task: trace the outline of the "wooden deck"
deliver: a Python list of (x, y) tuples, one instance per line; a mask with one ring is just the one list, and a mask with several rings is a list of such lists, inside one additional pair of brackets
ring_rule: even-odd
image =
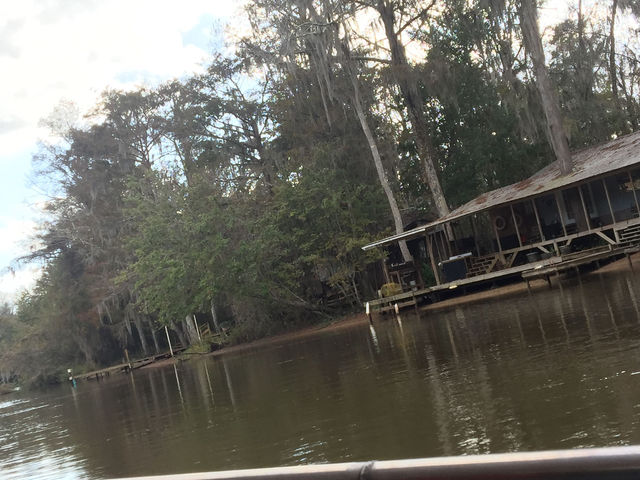
[[(139, 359), (133, 360), (129, 363), (123, 363), (111, 366), (106, 368), (72, 376), (77, 380), (97, 380), (106, 376), (109, 376), (113, 373), (127, 373), (131, 370), (137, 369), (155, 362), (159, 360), (168, 358), (171, 356), (170, 351), (158, 354)], [(176, 346), (173, 349), (174, 354), (179, 353), (187, 349), (186, 347)]]
[(560, 273), (572, 270), (578, 270), (581, 266), (597, 262), (616, 256), (626, 255), (629, 260), (630, 267), (632, 268), (632, 264), (630, 260), (630, 255), (640, 251), (640, 247), (630, 247), (628, 248), (620, 247), (618, 248), (610, 248), (579, 255), (580, 252), (568, 255), (561, 262), (542, 268), (536, 267), (523, 272), (522, 277), (528, 284), (532, 279), (545, 277), (548, 282), (551, 275), (560, 275)]
[(579, 252), (575, 252), (562, 256), (555, 256), (544, 260), (503, 269), (422, 289), (404, 292), (400, 294), (370, 301), (368, 302), (371, 312), (383, 312), (393, 310), (397, 304), (399, 309), (416, 305), (420, 301), (425, 299), (434, 303), (439, 300), (438, 293), (449, 291), (471, 286), (478, 286), (498, 280), (520, 275), (525, 280), (529, 281), (534, 278), (547, 278), (548, 282), (551, 275), (577, 268), (583, 265), (589, 264), (617, 256), (628, 255), (640, 251), (638, 247), (627, 248), (606, 246), (606, 247)]
[(529, 270), (534, 266), (546, 267), (562, 261), (562, 257), (551, 257), (551, 258), (530, 264), (522, 265), (491, 272), (486, 274), (479, 275), (413, 291), (404, 292), (400, 294), (392, 296), (374, 300), (368, 302), (372, 311), (385, 311), (393, 309), (396, 302), (400, 308), (415, 304), (415, 302), (426, 297), (431, 297), (432, 301), (436, 299), (434, 294), (459, 288), (482, 284), (520, 274), (524, 271)]

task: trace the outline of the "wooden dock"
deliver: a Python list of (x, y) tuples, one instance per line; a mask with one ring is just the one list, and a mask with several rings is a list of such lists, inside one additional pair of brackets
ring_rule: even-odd
[[(169, 352), (165, 352), (139, 359), (132, 360), (131, 362), (122, 363), (102, 369), (72, 376), (76, 380), (98, 380), (104, 377), (109, 376), (113, 373), (128, 373), (132, 370), (138, 369), (142, 367), (163, 359), (170, 358), (172, 354)], [(174, 354), (182, 352), (187, 348), (178, 345), (173, 347)]]
[(393, 309), (396, 302), (400, 308), (413, 305), (425, 298), (432, 301), (437, 301), (438, 297), (438, 293), (442, 293), (460, 288), (475, 286), (518, 275), (527, 270), (531, 269), (533, 265), (542, 267), (546, 267), (562, 261), (562, 257), (551, 257), (551, 258), (539, 261), (534, 264), (529, 264), (512, 267), (450, 282), (425, 288), (405, 292), (396, 295), (373, 300), (368, 302), (372, 311), (384, 312)]
[(608, 246), (600, 248), (557, 256), (535, 262), (503, 269), (434, 286), (405, 292), (392, 296), (376, 299), (368, 302), (371, 312), (384, 312), (394, 310), (397, 303), (399, 309), (417, 305), (421, 301), (427, 301), (434, 303), (439, 301), (440, 294), (466, 287), (479, 286), (518, 275), (528, 283), (535, 278), (546, 278), (550, 284), (550, 275), (558, 275), (562, 272), (578, 268), (584, 265), (595, 263), (614, 257), (626, 255), (629, 259), (631, 254), (640, 251), (639, 247), (623, 248), (615, 248)]
[(562, 273), (572, 270), (579, 274), (579, 270), (581, 266), (600, 262), (601, 261), (613, 257), (625, 255), (629, 262), (630, 268), (634, 269), (630, 257), (633, 253), (640, 251), (640, 246), (626, 248), (621, 247), (617, 248), (606, 247), (585, 252), (577, 252), (563, 257), (561, 262), (542, 268), (537, 267), (527, 270), (522, 273), (522, 277), (527, 283), (527, 287), (530, 288), (530, 281), (537, 278), (545, 278), (551, 287), (550, 276), (558, 276)]

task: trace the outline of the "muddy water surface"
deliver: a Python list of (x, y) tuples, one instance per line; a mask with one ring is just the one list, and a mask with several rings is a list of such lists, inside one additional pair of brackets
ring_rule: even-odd
[(202, 359), (164, 368), (137, 371), (131, 376), (113, 376), (104, 382), (83, 382), (74, 390), (68, 385), (43, 393), (0, 397), (0, 478), (101, 478), (357, 460), (402, 458), (630, 444), (640, 443), (640, 277), (617, 274), (564, 283), (563, 290), (539, 291), (530, 296), (490, 301), (442, 312), (375, 319), (374, 327), (364, 324), (230, 356)]

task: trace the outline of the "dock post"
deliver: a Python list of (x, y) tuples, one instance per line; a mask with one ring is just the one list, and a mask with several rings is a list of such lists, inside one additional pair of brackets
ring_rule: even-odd
[(530, 281), (528, 277), (526, 280), (527, 291), (530, 296), (532, 292), (531, 293)]
[(202, 341), (202, 339), (200, 331), (195, 314), (192, 314), (192, 319), (197, 333), (198, 339), (201, 343)]
[(166, 324), (165, 327), (164, 327), (167, 339), (171, 357), (175, 356), (174, 355), (168, 331)]
[(399, 307), (397, 301), (394, 305), (394, 310), (397, 316), (398, 314), (399, 316)]
[(367, 317), (370, 324), (372, 324), (372, 317), (371, 313), (370, 306), (369, 302), (366, 302), (365, 308), (365, 312)]
[(625, 252), (629, 265), (631, 272), (634, 272), (634, 269), (630, 253), (629, 252)]
[(125, 348), (124, 350), (126, 361), (128, 365), (129, 371), (133, 370), (132, 369), (132, 368), (129, 356), (128, 349)]

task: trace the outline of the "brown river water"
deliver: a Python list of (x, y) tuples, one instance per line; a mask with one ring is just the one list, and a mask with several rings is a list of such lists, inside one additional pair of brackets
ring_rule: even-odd
[(375, 318), (373, 329), (367, 323), (227, 356), (201, 358), (173, 366), (135, 371), (133, 375), (115, 375), (102, 382), (80, 382), (75, 390), (66, 384), (50, 391), (0, 397), (0, 479), (101, 478), (317, 463), (635, 444), (640, 442), (640, 277), (617, 273), (567, 281), (563, 287), (436, 312)]

